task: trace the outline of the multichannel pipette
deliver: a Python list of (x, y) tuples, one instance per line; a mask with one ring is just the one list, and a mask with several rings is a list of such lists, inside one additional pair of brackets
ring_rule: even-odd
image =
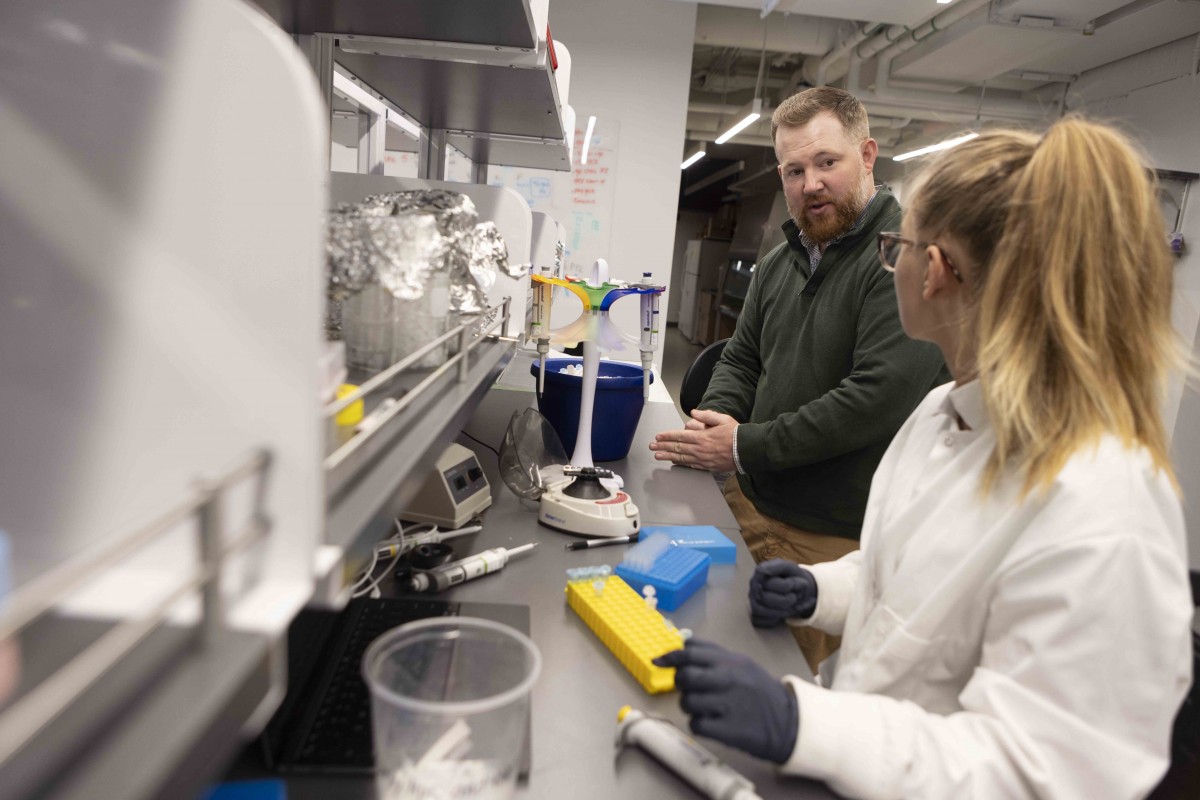
[(501, 547), (490, 549), (457, 561), (446, 564), (432, 570), (417, 573), (410, 578), (408, 587), (410, 591), (419, 592), (431, 591), (440, 592), (454, 585), (497, 571), (505, 566), (512, 557), (533, 550), (538, 544), (534, 542), (511, 549)]
[(619, 710), (616, 744), (618, 748), (633, 743), (644, 749), (711, 800), (761, 800), (752, 783), (701, 746), (689, 736), (666, 720), (650, 717), (628, 705)]
[[(640, 294), (641, 306), (640, 310), (641, 324), (640, 355), (644, 381), (643, 386), (643, 398), (648, 400), (649, 394), (650, 379), (654, 353), (657, 349), (659, 337), (660, 292)], [(642, 286), (650, 288), (659, 288), (652, 285), (652, 272), (643, 272)]]

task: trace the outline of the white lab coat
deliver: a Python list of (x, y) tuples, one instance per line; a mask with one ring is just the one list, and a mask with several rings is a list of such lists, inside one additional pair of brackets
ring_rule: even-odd
[[(1109, 438), (1069, 459), (1048, 493), (1018, 501), (1019, 481), (1009, 476), (981, 501), (978, 484), (994, 442), (977, 382), (954, 388), (949, 384), (932, 391), (899, 431), (874, 477), (864, 523), (861, 550), (832, 563), (811, 566), (818, 583), (818, 605), (808, 624), (845, 637), (831, 691), (788, 676), (799, 700), (799, 737), (784, 771), (823, 779), (846, 796), (864, 798), (1133, 798), (1148, 793), (1167, 769), (1172, 719), (1190, 683), (1192, 605), (1187, 575), (1184, 526), (1180, 504), (1166, 477), (1155, 472), (1147, 454)], [(955, 411), (971, 429), (960, 431)]]

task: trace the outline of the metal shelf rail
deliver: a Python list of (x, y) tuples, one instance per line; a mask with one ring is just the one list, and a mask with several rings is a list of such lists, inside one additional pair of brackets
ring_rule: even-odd
[[(103, 630), (92, 643), (16, 698), (0, 715), (0, 797), (74, 797), (80, 791), (98, 791), (96, 783), (83, 776), (107, 775), (100, 783), (124, 798), (142, 797), (128, 761), (119, 756), (115, 744), (134, 731), (143, 736), (148, 720), (164, 717), (164, 710), (148, 698), (172, 695), (171, 706), (183, 700), (179, 690), (194, 692), (195, 662), (219, 661), (226, 670), (221, 686), (209, 683), (210, 696), (245, 694), (255, 658), (249, 639), (266, 647), (265, 638), (227, 631), (224, 626), (220, 579), (224, 563), (265, 539), (272, 528), (264, 503), (271, 456), (260, 448), (221, 477), (199, 481), (185, 498), (152, 522), (113, 543), (103, 543), (58, 566), (14, 591), (0, 620), (0, 642), (15, 642), (30, 632), (35, 642), (44, 629), (85, 623), (55, 617), (55, 612), (71, 593), (194, 519), (200, 553), (197, 568), (155, 605), (139, 617), (95, 625)], [(254, 509), (245, 527), (226, 537), (222, 509), (225, 494), (253, 478)], [(198, 591), (200, 595), (200, 620), (196, 626), (182, 626), (171, 616), (178, 603)], [(270, 680), (226, 712), (244, 722), (268, 693)], [(148, 724), (157, 734), (192, 746), (194, 738), (178, 724), (166, 735), (159, 725)], [(161, 763), (142, 769), (169, 773), (177, 764)], [(193, 717), (197, 737), (210, 726)], [(150, 778), (145, 786), (156, 792), (162, 783)], [(250, 658), (230, 656), (237, 649)], [(157, 682), (177, 685), (174, 692)]]
[[(406, 505), (419, 489), (419, 481), (405, 480), (431, 469), (443, 449), (451, 442), (513, 355), (517, 341), (493, 332), (507, 326), (510, 313), (510, 298), (485, 311), (483, 328), (475, 335), (480, 323), (471, 320), (441, 335), (361, 385), (356, 391), (324, 407), (327, 430), (333, 431), (336, 414), (360, 400), (378, 405), (382, 395), (399, 390), (404, 392), (374, 419), (372, 426), (336, 448), (325, 460), (327, 510), (326, 543), (341, 548), (344, 553), (358, 553), (381, 537), (369, 523), (382, 518), (389, 527), (392, 509)], [(431, 372), (411, 371), (411, 366), (442, 344), (457, 341), (459, 351)], [(334, 599), (318, 590), (318, 598)]]

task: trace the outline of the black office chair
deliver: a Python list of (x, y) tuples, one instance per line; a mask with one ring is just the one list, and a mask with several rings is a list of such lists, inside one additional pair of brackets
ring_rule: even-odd
[(713, 370), (721, 355), (723, 350), (729, 339), (721, 339), (709, 345), (700, 353), (689, 367), (685, 374), (681, 385), (679, 397), (680, 406), (685, 416), (690, 416), (691, 411), (695, 409), (702, 400), (709, 383)]
[[(1149, 800), (1193, 800), (1200, 785), (1200, 634), (1193, 631), (1193, 683), (1177, 715), (1173, 729), (1170, 766), (1162, 781), (1149, 796)], [(1192, 571), (1191, 576), (1193, 597), (1196, 607), (1200, 608), (1200, 572)]]

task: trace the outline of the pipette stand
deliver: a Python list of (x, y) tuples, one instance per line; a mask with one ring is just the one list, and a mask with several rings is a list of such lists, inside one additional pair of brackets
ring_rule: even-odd
[[(592, 433), (600, 349), (624, 350), (624, 341), (637, 341), (645, 374), (644, 395), (648, 392), (649, 368), (658, 340), (659, 299), (665, 287), (652, 284), (650, 273), (644, 273), (641, 283), (609, 282), (607, 262), (597, 259), (590, 282), (575, 278), (556, 279), (546, 271), (531, 276), (531, 307), (525, 338), (536, 345), (542, 365), (539, 375), (538, 392), (542, 390), (546, 351), (550, 342), (564, 346), (582, 344), (583, 364), (579, 421), (570, 467), (564, 469), (562, 479), (548, 482), (540, 500), (539, 521), (548, 526), (569, 533), (602, 537), (624, 535), (638, 531), (640, 523), (639, 511), (625, 491), (620, 476), (608, 470), (597, 470), (593, 464)], [(632, 294), (641, 296), (641, 335), (635, 340), (623, 336), (610, 321), (607, 311), (618, 298)], [(583, 314), (571, 324), (552, 332), (549, 327), (552, 286), (562, 286), (578, 296), (583, 304)]]

